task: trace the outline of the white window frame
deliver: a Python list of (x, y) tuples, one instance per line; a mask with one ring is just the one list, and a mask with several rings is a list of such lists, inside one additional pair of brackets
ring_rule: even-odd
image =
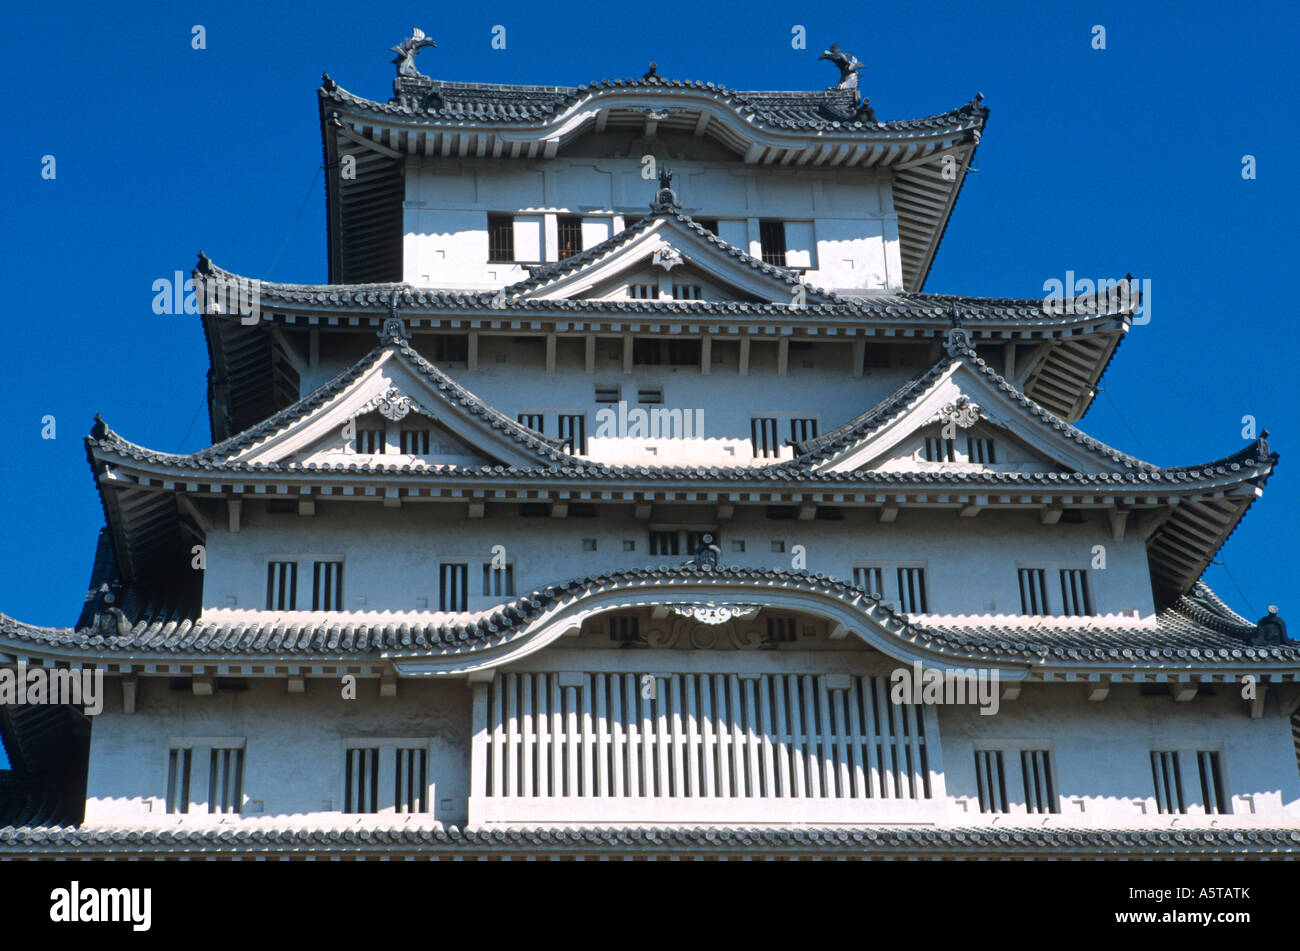
[[(1053, 741), (1045, 738), (987, 738), (972, 741), (972, 778), (976, 780), (976, 789), (970, 800), (977, 814), (992, 816), (1002, 815), (1039, 816), (1059, 815), (1063, 813), (1064, 798), (1058, 779), (1057, 753)], [(975, 771), (974, 754), (993, 751), (1002, 752), (1003, 775), (1007, 788), (1007, 802), (1009, 812), (979, 812), (978, 780)], [(1025, 798), (1023, 752), (1047, 752), (1048, 777), (1054, 797), (1055, 811), (1049, 808), (1048, 812), (1030, 812)]]
[[(150, 810), (165, 814), (167, 806), (170, 754), (173, 749), (192, 749), (188, 807), (186, 812), (170, 814), (176, 816), (243, 815), (250, 800), (247, 779), (249, 767), (247, 736), (183, 735), (163, 737), (161, 744), (160, 778), (157, 788), (162, 790), (162, 795), (150, 798)], [(238, 749), (243, 751), (242, 772), (240, 779), (241, 802), (234, 813), (210, 813), (211, 804), (208, 800), (212, 749)]]
[[(336, 792), (330, 799), (336, 807), (331, 812), (343, 814), (347, 798), (347, 786), (346, 756), (349, 749), (362, 748), (379, 748), (376, 813), (358, 813), (349, 815), (419, 815), (433, 818), (437, 805), (433, 750), (434, 742), (432, 737), (370, 737), (348, 736), (337, 740), (333, 788)], [(425, 782), (427, 811), (423, 813), (397, 813), (395, 795), (396, 769), (396, 753), (398, 749), (424, 749), (426, 773)]]

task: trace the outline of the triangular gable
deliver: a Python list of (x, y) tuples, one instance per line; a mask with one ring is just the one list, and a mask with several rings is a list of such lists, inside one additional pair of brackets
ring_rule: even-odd
[[(964, 332), (956, 330), (949, 335), (946, 354), (932, 366), (871, 409), (833, 431), (797, 445), (798, 461), (821, 472), (845, 472), (875, 469), (889, 471), (984, 469), (988, 471), (1097, 472), (1155, 471), (1158, 467), (1104, 445), (1043, 409), (989, 368), (969, 347)], [(1009, 450), (1000, 462), (975, 464), (919, 462), (917, 452), (925, 438), (947, 436), (964, 444), (967, 437), (1003, 439)]]
[(529, 279), (507, 287), (500, 293), (508, 300), (586, 299), (613, 296), (615, 288), (644, 282), (646, 273), (665, 273), (671, 283), (687, 282), (683, 275), (691, 275), (695, 282), (717, 290), (716, 299), (788, 304), (793, 301), (819, 303), (835, 300), (835, 296), (799, 280), (793, 271), (768, 265), (722, 239), (675, 209), (677, 205), (658, 206), (655, 213), (639, 220), (610, 239), (565, 260), (536, 270)]
[[(386, 324), (389, 339), (342, 376), (320, 388), (333, 390), (323, 399), (309, 397), (236, 440), (221, 461), (245, 463), (280, 463), (323, 452), (330, 462), (350, 445), (355, 460), (357, 443), (355, 429), (371, 416), (397, 423), (419, 420), (428, 424), (432, 436), (446, 436), (442, 444), (431, 438), (430, 464), (538, 466), (573, 460), (553, 443), (479, 400), (415, 352), (404, 340), (393, 336)], [(360, 456), (371, 462), (385, 462), (383, 455)]]

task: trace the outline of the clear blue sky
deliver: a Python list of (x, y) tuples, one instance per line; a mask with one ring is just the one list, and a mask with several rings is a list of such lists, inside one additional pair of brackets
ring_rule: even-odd
[[(250, 276), (318, 283), (327, 277), (322, 182), (307, 191), (322, 161), (315, 92), (323, 69), (348, 90), (379, 100), (390, 95), (391, 47), (418, 25), (440, 44), (417, 60), (422, 71), (442, 79), (558, 84), (640, 75), (653, 58), (665, 76), (710, 80), (740, 88), (820, 89), (838, 77), (816, 54), (835, 40), (867, 63), (862, 85), (881, 118), (917, 117), (950, 109), (982, 90), (993, 113), (926, 290), (977, 295), (1040, 296), (1049, 277), (1137, 275), (1153, 280), (1151, 324), (1133, 329), (1102, 382), (1106, 390), (1081, 425), (1100, 439), (1162, 465), (1210, 461), (1240, 448), (1242, 415), (1255, 415), (1283, 456), (1280, 471), (1221, 554), (1245, 597), (1218, 566), (1207, 578), (1236, 608), (1256, 618), (1273, 601), (1300, 625), (1296, 558), (1281, 551), (1299, 528), (1293, 338), (1294, 306), (1285, 296), (1295, 263), (1300, 144), (1294, 112), (1296, 11), (1289, 3), (1084, 4), (1062, 11), (1037, 3), (725, 5), (660, 1), (579, 8), (504, 2), (475, 6), (321, 2), (288, 10), (269, 4), (22, 4), (6, 8), (0, 33), (0, 67), (9, 144), (0, 155), (6, 186), (0, 249), (6, 296), (1, 412), (4, 431), (0, 611), (37, 624), (68, 625), (79, 613), (102, 514), (81, 443), (97, 411), (126, 438), (166, 451), (206, 446), (205, 348), (197, 319), (153, 315), (151, 282), (191, 268), (200, 247), (224, 266)], [(1239, 171), (1244, 153), (1258, 157), (1258, 180), (1244, 182)], [(794, 24), (807, 27), (808, 50), (790, 48)], [(205, 26), (207, 50), (191, 50), (191, 26)], [(1093, 25), (1107, 27), (1107, 50), (1090, 48)], [(56, 156), (57, 180), (41, 180), (41, 158)], [(41, 440), (42, 416), (56, 416), (57, 439)], [(489, 47), (495, 24), (506, 26), (506, 51)]]

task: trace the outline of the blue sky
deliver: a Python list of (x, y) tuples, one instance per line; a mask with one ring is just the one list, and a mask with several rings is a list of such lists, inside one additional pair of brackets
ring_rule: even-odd
[[(154, 316), (151, 282), (191, 268), (200, 247), (224, 266), (250, 276), (313, 283), (326, 278), (323, 187), (316, 173), (322, 161), (315, 93), (323, 69), (353, 93), (386, 99), (393, 74), (388, 48), (418, 25), (440, 44), (417, 60), (422, 71), (443, 79), (566, 85), (643, 73), (652, 58), (665, 76), (710, 80), (741, 88), (804, 89), (829, 86), (838, 76), (816, 53), (836, 40), (866, 63), (862, 86), (881, 118), (911, 118), (948, 110), (982, 91), (992, 112), (985, 138), (932, 271), (927, 291), (1037, 297), (1050, 277), (1138, 275), (1152, 280), (1152, 322), (1132, 331), (1102, 382), (1105, 390), (1081, 425), (1100, 439), (1162, 465), (1210, 461), (1241, 448), (1241, 417), (1253, 414), (1284, 458), (1278, 474), (1220, 555), (1236, 583), (1217, 565), (1206, 577), (1237, 609), (1255, 618), (1272, 602), (1295, 614), (1296, 560), (1279, 552), (1298, 524), (1291, 302), (1284, 297), (1294, 263), (1300, 134), (1292, 113), (1297, 15), (1287, 4), (1087, 4), (1054, 11), (1039, 3), (711, 5), (658, 1), (558, 13), (548, 5), (497, 3), (458, 12), (410, 4), (321, 2), (292, 10), (265, 4), (22, 5), (5, 11), (0, 60), (10, 144), (0, 157), (7, 186), (0, 250), (7, 300), (0, 410), (4, 431), (0, 611), (37, 624), (67, 625), (78, 616), (102, 513), (81, 443), (97, 411), (126, 438), (163, 450), (195, 450), (207, 444), (204, 343), (196, 318)], [(1257, 156), (1258, 180), (1241, 179), (1242, 155)], [(808, 50), (790, 48), (795, 24), (807, 28)], [(205, 26), (207, 50), (190, 49), (194, 24)], [(55, 155), (57, 179), (41, 180), (41, 160)], [(506, 50), (491, 50), (491, 30), (506, 26)], [(1105, 51), (1090, 47), (1095, 24), (1107, 28)], [(45, 415), (56, 417), (56, 439), (40, 438)]]

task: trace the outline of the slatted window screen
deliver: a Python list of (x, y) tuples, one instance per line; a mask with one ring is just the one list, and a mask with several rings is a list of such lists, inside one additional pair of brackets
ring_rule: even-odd
[(190, 786), (193, 750), (189, 748), (174, 748), (169, 751), (169, 758), (166, 800), (166, 813), (171, 814), (185, 814), (189, 813), (190, 797)]
[(580, 455), (586, 455), (585, 415), (581, 414), (559, 414), (558, 419), (558, 436), (564, 443), (565, 450), (571, 454)]
[(753, 456), (764, 458), (775, 457), (779, 455), (779, 446), (777, 434), (777, 419), (769, 417), (756, 417), (751, 419), (751, 439)]
[(926, 613), (928, 609), (924, 569), (919, 567), (899, 567), (897, 571), (900, 610), (904, 613)]
[(954, 444), (954, 440), (937, 437), (924, 437), (924, 457), (928, 462), (947, 463), (954, 462), (956, 458)]
[(1020, 754), (1024, 792), (1024, 800), (1028, 813), (1059, 813), (1059, 801), (1055, 790), (1051, 766), (1051, 752), (1046, 750), (1022, 750)]
[(990, 438), (970, 437), (967, 441), (967, 456), (969, 462), (983, 464), (996, 464), (996, 458), (994, 441)]
[(1018, 574), (1023, 615), (1043, 615), (1048, 614), (1045, 576), (1045, 570), (1038, 568), (1023, 568), (1018, 570)]
[(999, 750), (975, 750), (976, 777), (980, 809), (981, 813), (1009, 813), (1010, 807), (1006, 792), (1003, 753)]
[(449, 612), (468, 611), (467, 589), (468, 565), (464, 563), (441, 563), (440, 568), (440, 610)]
[(649, 531), (649, 555), (671, 555), (675, 556), (681, 554), (681, 537), (679, 531)]
[(422, 428), (416, 429), (403, 428), (400, 435), (401, 443), (401, 453), (411, 455), (428, 455), (430, 451), (430, 431)]
[(210, 750), (209, 774), (208, 813), (238, 814), (242, 809), (244, 758), (244, 748), (214, 748)]
[(561, 687), (556, 674), (508, 673), (497, 676), (488, 689), (486, 792), (493, 797), (928, 799), (932, 797), (922, 708), (891, 702), (888, 677), (853, 676), (848, 690), (830, 690), (820, 675), (777, 675), (743, 678), (736, 675), (676, 674), (645, 680), (639, 674), (586, 674), (580, 686)]
[(423, 748), (399, 748), (394, 751), (396, 760), (394, 773), (395, 789), (394, 795), (395, 811), (400, 814), (407, 813), (428, 813), (428, 789), (427, 750)]
[(511, 563), (495, 569), (490, 562), (482, 564), (483, 595), (496, 597), (507, 596), (514, 596), (515, 592), (514, 567)]
[(1183, 788), (1178, 751), (1151, 751), (1151, 761), (1157, 807), (1161, 814), (1186, 813), (1187, 809)]
[(1228, 814), (1232, 811), (1229, 806), (1223, 774), (1220, 752), (1214, 751), (1198, 751), (1197, 756), (1203, 804), (1207, 814)]
[(346, 750), (344, 813), (376, 813), (378, 809), (378, 795), (379, 747), (368, 747), (366, 748), (350, 748)]
[(703, 298), (701, 285), (677, 284), (673, 284), (673, 296), (675, 300), (687, 300), (696, 301), (704, 299)]
[(658, 290), (657, 285), (651, 284), (633, 284), (628, 286), (628, 295), (633, 299), (656, 299), (658, 296)]
[(356, 452), (362, 454), (385, 454), (385, 434), (383, 429), (358, 429), (356, 439)]
[(543, 434), (545, 433), (544, 424), (544, 415), (540, 413), (525, 413), (517, 415), (517, 421), (521, 424)]
[(343, 563), (339, 561), (315, 561), (313, 573), (313, 611), (335, 611), (342, 610), (342, 583)]
[(867, 567), (853, 567), (853, 580), (854, 586), (863, 590), (870, 594), (876, 594), (883, 597), (884, 592), (883, 583), (883, 569), (879, 567)]
[(1083, 569), (1061, 569), (1059, 573), (1062, 598), (1062, 615), (1071, 616), (1084, 616), (1094, 614), (1089, 584), (1088, 572)]
[(268, 562), (267, 579), (267, 610), (296, 610), (297, 574), (297, 562), (276, 562)]
[(791, 418), (790, 423), (790, 439), (795, 442), (800, 442), (815, 438), (818, 434), (817, 420), (813, 418)]

